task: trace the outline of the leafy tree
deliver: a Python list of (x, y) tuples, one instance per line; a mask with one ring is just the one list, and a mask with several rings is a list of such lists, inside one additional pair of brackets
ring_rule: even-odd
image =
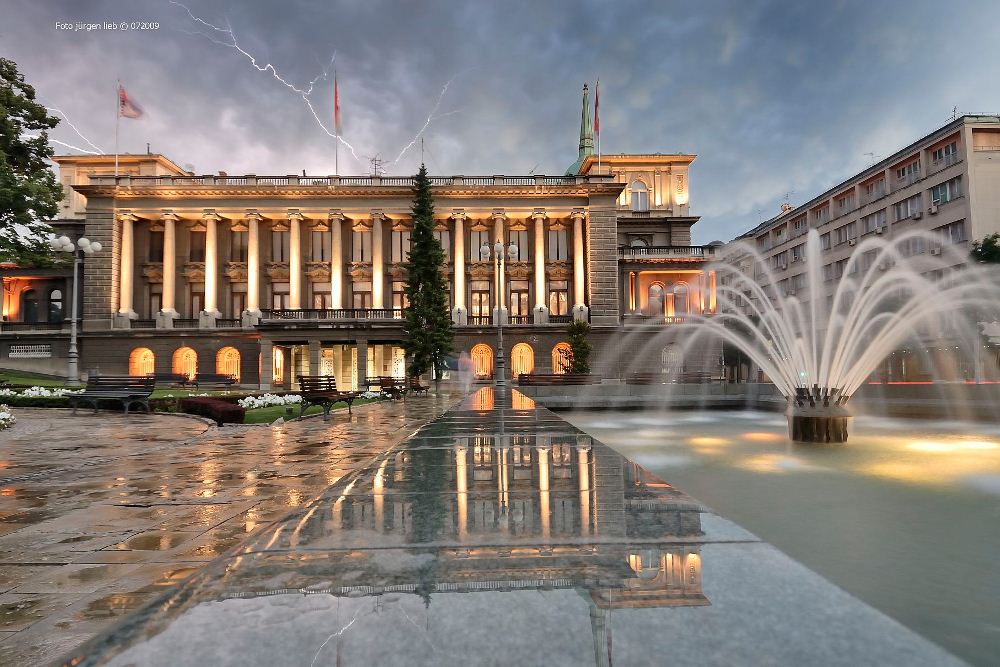
[(970, 253), (973, 260), (982, 263), (1000, 263), (1000, 233), (994, 233), (983, 238), (982, 241), (973, 241)]
[(589, 323), (582, 321), (573, 321), (567, 328), (568, 342), (570, 347), (569, 360), (569, 373), (590, 373), (589, 358), (593, 348), (589, 340), (591, 329)]
[(414, 225), (411, 235), (411, 248), (405, 265), (407, 272), (407, 283), (405, 291), (408, 303), (404, 310), (404, 328), (409, 338), (403, 345), (410, 360), (409, 370), (410, 376), (418, 376), (433, 369), (435, 373), (435, 381), (439, 381), (446, 357), (452, 351), (454, 332), (447, 301), (447, 285), (442, 270), (444, 263), (444, 252), (434, 232), (434, 203), (426, 168), (423, 164), (415, 178), (412, 211)]
[(59, 121), (47, 114), (45, 107), (36, 102), (34, 88), (26, 82), (13, 61), (0, 57), (0, 261), (14, 262), (25, 267), (52, 264), (52, 252), (47, 242), (51, 228), (43, 221), (55, 217), (62, 190), (45, 161), (54, 154), (48, 143), (47, 131), (55, 127)]

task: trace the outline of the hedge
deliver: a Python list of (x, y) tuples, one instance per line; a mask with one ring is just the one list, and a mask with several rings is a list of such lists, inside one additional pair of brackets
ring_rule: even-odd
[(243, 424), (246, 411), (240, 406), (231, 402), (209, 397), (194, 397), (181, 399), (181, 410), (186, 413), (208, 417), (215, 420), (220, 426), (226, 423)]

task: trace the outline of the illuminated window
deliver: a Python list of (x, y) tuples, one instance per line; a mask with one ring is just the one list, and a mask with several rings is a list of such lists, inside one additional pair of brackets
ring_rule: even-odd
[(372, 308), (372, 283), (369, 281), (361, 281), (352, 283), (353, 295), (353, 309), (368, 309)]
[(529, 374), (533, 372), (534, 368), (534, 356), (532, 347), (526, 343), (518, 343), (512, 348), (511, 355), (511, 361), (512, 375), (515, 377), (522, 374)]
[(154, 373), (154, 364), (155, 360), (154, 353), (149, 348), (135, 348), (131, 353), (129, 357), (129, 375), (136, 376), (143, 376)]
[(240, 356), (239, 351), (232, 347), (224, 347), (218, 351), (216, 359), (216, 372), (219, 374), (228, 375), (234, 377), (239, 381), (240, 377)]
[(494, 365), (493, 362), (493, 353), (492, 348), (485, 344), (480, 343), (472, 348), (471, 354), (475, 376), (478, 379), (487, 379), (492, 378)]
[(634, 211), (648, 211), (649, 207), (649, 196), (648, 189), (645, 184), (637, 180), (632, 183), (630, 187), (631, 193), (631, 209)]
[(355, 230), (352, 234), (352, 261), (357, 262), (370, 262), (372, 257), (372, 235), (370, 231), (366, 230)]
[(405, 230), (393, 230), (391, 237), (391, 261), (395, 263), (400, 263), (408, 261), (411, 243), (411, 231)]
[(172, 372), (183, 375), (192, 380), (197, 373), (197, 354), (191, 347), (181, 347), (174, 352), (172, 362)]
[(568, 314), (568, 281), (563, 280), (559, 281), (549, 281), (549, 309), (550, 315), (564, 315)]
[(513, 280), (509, 282), (510, 288), (509, 312), (512, 317), (528, 317), (530, 313), (529, 298), (529, 283), (525, 280)]
[(273, 231), (271, 235), (271, 259), (275, 262), (285, 262), (289, 261), (290, 251), (290, 231)]
[(487, 317), (491, 315), (490, 294), (490, 281), (480, 281), (476, 280), (470, 282), (471, 296), (471, 315), (475, 317)]

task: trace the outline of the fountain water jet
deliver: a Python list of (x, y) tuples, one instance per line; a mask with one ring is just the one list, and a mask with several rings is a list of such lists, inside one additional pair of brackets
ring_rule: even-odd
[[(851, 415), (845, 404), (890, 353), (919, 332), (919, 326), (961, 328), (955, 315), (980, 314), (995, 310), (1000, 298), (996, 283), (982, 266), (970, 265), (968, 256), (937, 235), (915, 231), (888, 239), (873, 235), (860, 242), (850, 257), (824, 266), (818, 231), (810, 230), (798, 259), (805, 261), (805, 272), (796, 276), (795, 289), (779, 290), (780, 283), (765, 258), (750, 244), (743, 242), (730, 246), (722, 262), (713, 267), (719, 277), (717, 293), (718, 315), (692, 315), (684, 326), (696, 330), (686, 347), (702, 333), (714, 335), (743, 351), (767, 376), (786, 398), (790, 438), (800, 442), (846, 442)], [(831, 294), (827, 284), (838, 281)], [(979, 326), (969, 320), (963, 326)]]

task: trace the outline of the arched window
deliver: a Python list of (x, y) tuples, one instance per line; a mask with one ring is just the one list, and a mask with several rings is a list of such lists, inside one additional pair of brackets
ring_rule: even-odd
[(633, 238), (628, 245), (631, 247), (648, 247), (648, 244), (646, 240), (641, 238)]
[(552, 358), (552, 372), (555, 374), (563, 374), (569, 372), (571, 368), (571, 348), (568, 342), (559, 342), (553, 347), (551, 356)]
[(236, 378), (238, 382), (240, 379), (240, 352), (233, 347), (225, 347), (218, 350), (216, 361), (216, 371), (218, 374), (229, 375)]
[(664, 313), (664, 302), (665, 290), (662, 283), (656, 282), (649, 286), (647, 296), (647, 300), (646, 315), (659, 315)]
[(681, 282), (674, 286), (673, 290), (674, 298), (674, 310), (677, 315), (681, 315), (690, 312), (689, 293), (689, 288), (686, 282)]
[(493, 377), (494, 369), (493, 351), (491, 347), (485, 344), (481, 343), (474, 346), (471, 351), (471, 355), (473, 363), (474, 373), (476, 379), (488, 379)]
[(284, 350), (278, 347), (274, 347), (272, 357), (272, 384), (279, 385), (284, 383), (284, 377), (285, 359)]
[(152, 350), (145, 348), (134, 348), (129, 357), (129, 375), (136, 376), (144, 376), (154, 373), (155, 358)]
[(38, 323), (39, 307), (38, 296), (35, 290), (28, 290), (23, 293), (22, 300), (22, 321), (28, 323)]
[(675, 345), (672, 343), (663, 347), (661, 351), (661, 373), (673, 373), (682, 370), (680, 354)]
[(631, 209), (634, 211), (648, 211), (649, 207), (649, 195), (647, 187), (643, 182), (636, 180), (630, 185), (631, 195)]
[(63, 297), (61, 289), (52, 289), (49, 295), (49, 310), (48, 321), (54, 323), (60, 323), (64, 320), (63, 311)]
[(172, 372), (184, 375), (192, 380), (197, 373), (197, 367), (198, 363), (197, 354), (191, 347), (181, 347), (174, 352), (172, 360)]
[(518, 343), (512, 348), (511, 355), (511, 360), (512, 376), (515, 378), (522, 374), (529, 374), (533, 372), (534, 368), (534, 356), (532, 347), (526, 343)]

